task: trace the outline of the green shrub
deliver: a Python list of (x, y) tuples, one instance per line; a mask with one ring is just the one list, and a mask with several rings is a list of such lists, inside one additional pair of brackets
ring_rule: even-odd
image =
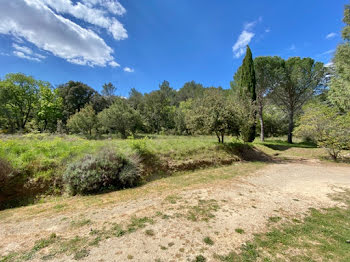
[(152, 155), (152, 151), (149, 144), (150, 144), (150, 139), (147, 137), (140, 139), (135, 139), (133, 138), (129, 140), (130, 147), (138, 154), (141, 156), (143, 156)]
[(87, 194), (96, 193), (107, 190), (118, 189), (137, 185), (141, 178), (141, 174), (138, 162), (134, 159), (128, 159), (120, 154), (116, 154), (112, 149), (104, 149), (95, 156), (93, 155), (88, 155), (81, 159), (81, 160), (69, 165), (64, 174), (64, 182), (66, 183), (71, 194)]
[(333, 160), (337, 160), (340, 156), (342, 150), (346, 150), (350, 149), (350, 113), (344, 114), (339, 113), (336, 108), (329, 107), (328, 105), (320, 103), (311, 103), (304, 107), (304, 112), (300, 119), (299, 124), (294, 133), (299, 136), (316, 142), (319, 147), (325, 148)]
[(123, 168), (120, 173), (119, 178), (120, 181), (124, 188), (125, 187), (133, 187), (137, 185), (141, 181), (142, 177), (142, 171), (140, 158), (136, 155), (133, 155), (127, 159), (125, 164), (124, 164)]

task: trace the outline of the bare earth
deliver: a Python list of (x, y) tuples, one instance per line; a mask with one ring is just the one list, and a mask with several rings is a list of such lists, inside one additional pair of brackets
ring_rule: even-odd
[[(311, 207), (316, 208), (328, 207), (341, 204), (330, 199), (329, 194), (341, 191), (345, 188), (350, 188), (350, 166), (321, 163), (317, 161), (297, 161), (293, 162), (270, 164), (256, 172), (245, 176), (241, 176), (228, 180), (222, 180), (209, 184), (177, 190), (173, 192), (165, 191), (161, 193), (148, 195), (133, 200), (119, 201), (111, 201), (107, 204), (53, 213), (43, 211), (34, 215), (27, 215), (31, 210), (36, 211), (33, 207), (20, 208), (16, 214), (12, 213), (9, 217), (0, 216), (0, 254), (6, 255), (11, 251), (30, 249), (33, 245), (34, 241), (48, 236), (53, 232), (62, 237), (87, 236), (92, 229), (100, 229), (114, 223), (122, 224), (133, 216), (142, 217), (153, 217), (154, 223), (121, 237), (114, 237), (101, 241), (98, 246), (91, 247), (89, 254), (83, 261), (192, 261), (196, 256), (201, 254), (209, 261), (215, 261), (212, 254), (226, 254), (233, 250), (237, 249), (246, 241), (253, 238), (253, 234), (267, 231), (270, 223), (268, 218), (277, 216), (283, 218), (279, 223), (286, 219), (295, 218), (301, 218), (306, 215)], [(92, 223), (76, 228), (72, 228), (71, 221), (81, 219), (89, 219)], [(61, 255), (50, 261), (74, 261), (72, 256)], [(203, 239), (208, 236), (213, 240), (214, 244), (210, 245), (204, 244)], [(41, 255), (36, 255), (32, 261), (40, 261)], [(236, 233), (237, 228), (245, 230), (243, 234)], [(196, 218), (191, 217), (193, 211)], [(20, 216), (21, 212), (26, 215)], [(146, 234), (146, 230), (151, 233)]]

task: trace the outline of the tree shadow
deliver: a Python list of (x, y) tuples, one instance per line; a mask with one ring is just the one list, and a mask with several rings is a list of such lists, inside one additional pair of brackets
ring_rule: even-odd
[(263, 162), (270, 162), (275, 160), (269, 155), (261, 151), (252, 145), (251, 144), (239, 143), (235, 142), (231, 142), (223, 144), (219, 145), (222, 146), (225, 151), (231, 154), (238, 156), (241, 160), (245, 161), (249, 161), (256, 162), (254, 161)]
[(271, 149), (279, 151), (283, 151), (287, 150), (291, 148), (317, 148), (317, 145), (311, 142), (303, 142), (290, 144), (285, 141), (281, 140), (269, 140), (267, 141), (261, 143), (261, 144)]

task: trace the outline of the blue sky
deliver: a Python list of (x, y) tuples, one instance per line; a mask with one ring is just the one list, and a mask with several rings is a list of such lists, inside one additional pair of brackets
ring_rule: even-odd
[(180, 88), (185, 82), (193, 80), (207, 86), (220, 86), (228, 88), (233, 75), (242, 62), (244, 47), (248, 42), (255, 56), (276, 55), (286, 58), (293, 56), (310, 57), (325, 63), (329, 63), (337, 45), (341, 40), (340, 33), (342, 26), (343, 7), (350, 1), (344, 0), (265, 0), (239, 0), (235, 1), (225, 0), (214, 1), (198, 0), (83, 0), (76, 1), (63, 0), (2, 0), (0, 4), (0, 16), (2, 21), (0, 25), (0, 77), (12, 72), (22, 72), (33, 76), (38, 79), (48, 81), (55, 86), (70, 80), (81, 81), (99, 91), (104, 82), (112, 82), (117, 88), (117, 94), (127, 96), (131, 88), (146, 92), (156, 89), (163, 80), (167, 80), (176, 89)]

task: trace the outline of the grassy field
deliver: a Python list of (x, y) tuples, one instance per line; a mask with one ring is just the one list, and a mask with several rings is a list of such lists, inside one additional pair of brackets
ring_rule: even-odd
[[(64, 189), (62, 185), (62, 175), (69, 164), (77, 161), (88, 154), (96, 154), (104, 148), (110, 148), (126, 156), (139, 153), (134, 144), (141, 143), (154, 156), (149, 162), (145, 163), (146, 181), (157, 179), (177, 172), (227, 164), (237, 161), (263, 161), (293, 159), (326, 159), (327, 155), (325, 151), (310, 144), (300, 142), (290, 145), (282, 139), (268, 139), (264, 142), (257, 141), (250, 144), (244, 144), (236, 139), (228, 137), (224, 145), (217, 143), (215, 136), (170, 136), (154, 135), (146, 138), (136, 139), (110, 139), (90, 140), (77, 136), (63, 136), (43, 134), (30, 134), (26, 135), (0, 135), (0, 159), (6, 159), (20, 176), (22, 185), (18, 187), (13, 202), (6, 206), (14, 206), (32, 203), (44, 194), (61, 194)], [(26, 200), (16, 200), (18, 197)], [(28, 188), (33, 190), (27, 192)]]
[[(29, 134), (21, 136), (0, 136), (0, 157), (9, 161), (14, 168), (24, 170), (31, 173), (36, 177), (48, 177), (54, 172), (58, 172), (54, 169), (62, 167), (87, 154), (92, 154), (104, 147), (111, 147), (117, 151), (127, 155), (131, 154), (133, 150), (131, 146), (132, 140), (111, 139), (97, 140), (89, 140), (76, 136), (36, 135)], [(227, 156), (225, 148), (219, 145), (215, 137), (211, 136), (185, 137), (187, 136), (151, 136), (147, 142), (147, 146), (155, 155), (177, 161), (192, 159), (200, 159), (214, 157), (222, 157)], [(293, 157), (316, 158), (325, 157), (327, 153), (322, 149), (316, 149), (313, 145), (302, 143), (296, 143), (291, 145), (281, 140), (268, 139), (266, 142), (256, 142), (251, 144), (266, 154), (284, 157)], [(229, 137), (226, 141), (237, 141)]]
[[(323, 159), (327, 156), (325, 151), (309, 144), (300, 142), (290, 145), (282, 140), (270, 139), (263, 143), (257, 141), (251, 144), (243, 144), (234, 139), (223, 145), (219, 145), (214, 137), (201, 136), (197, 137), (155, 136), (146, 141), (148, 149), (161, 160), (171, 164), (177, 163), (180, 167), (183, 163), (208, 160), (212, 160), (212, 165), (203, 166), (198, 162), (197, 171), (179, 170), (134, 188), (102, 194), (87, 196), (68, 196), (59, 194), (44, 197), (36, 201), (36, 205), (16, 208), (0, 211), (0, 221), (5, 224), (18, 223), (18, 224), (58, 217), (63, 217), (59, 223), (67, 223), (68, 235), (57, 232), (36, 240), (26, 249), (0, 257), (0, 262), (33, 260), (40, 257), (45, 260), (68, 256), (78, 260), (88, 256), (90, 250), (106, 239), (130, 235), (142, 231), (146, 238), (154, 238), (157, 231), (149, 227), (155, 223), (183, 217), (195, 226), (199, 219), (211, 220), (225, 202), (211, 199), (201, 200), (192, 204), (178, 196), (185, 191), (195, 192), (204, 188), (211, 188), (219, 185), (224, 186), (237, 177), (253, 173), (265, 166), (270, 162), (288, 162), (287, 160)], [(267, 232), (257, 234), (240, 248), (224, 253), (215, 253), (205, 257), (199, 254), (195, 261), (262, 261), (318, 261), (319, 257), (325, 258), (321, 261), (349, 261), (348, 247), (350, 212), (350, 191), (335, 196), (336, 200), (345, 204), (344, 207), (335, 207), (318, 210), (310, 209), (305, 218), (300, 220), (275, 216), (268, 218), (269, 227)], [(66, 165), (88, 154), (94, 154), (107, 145), (126, 155), (133, 154), (135, 150), (132, 145), (135, 140), (106, 139), (102, 140), (88, 140), (74, 136), (29, 135), (27, 136), (2, 136), (0, 142), (0, 157), (8, 160), (16, 169), (24, 170), (35, 179), (49, 179), (62, 173)], [(171, 205), (165, 212), (151, 212), (149, 216), (136, 216), (126, 220), (121, 224), (113, 224), (105, 228), (105, 224), (98, 225), (91, 216), (76, 216), (90, 210), (94, 215), (98, 211), (130, 201), (141, 201), (164, 198), (164, 207)], [(203, 236), (202, 241), (205, 246), (216, 246), (216, 241), (212, 234)], [(225, 166), (217, 167), (217, 159), (236, 159), (236, 163)], [(246, 229), (237, 226), (235, 233), (243, 237), (247, 234)], [(175, 212), (172, 216), (173, 206), (180, 205), (177, 212), (185, 212), (177, 217)], [(161, 249), (167, 250), (171, 246), (163, 245)], [(94, 229), (91, 233), (83, 231), (90, 228)]]
[[(0, 136), (0, 157), (9, 161), (14, 168), (25, 170), (34, 173), (34, 177), (45, 177), (49, 176), (54, 172), (56, 172), (55, 168), (61, 167), (87, 154), (93, 154), (104, 147), (111, 147), (117, 151), (127, 155), (132, 153), (131, 140), (112, 139), (98, 140), (89, 140), (76, 136), (35, 135), (30, 134), (21, 136)], [(207, 153), (216, 148), (216, 140), (212, 137), (177, 137), (157, 136), (147, 142), (149, 147), (156, 155), (168, 157), (175, 160), (182, 159), (197, 153)]]

